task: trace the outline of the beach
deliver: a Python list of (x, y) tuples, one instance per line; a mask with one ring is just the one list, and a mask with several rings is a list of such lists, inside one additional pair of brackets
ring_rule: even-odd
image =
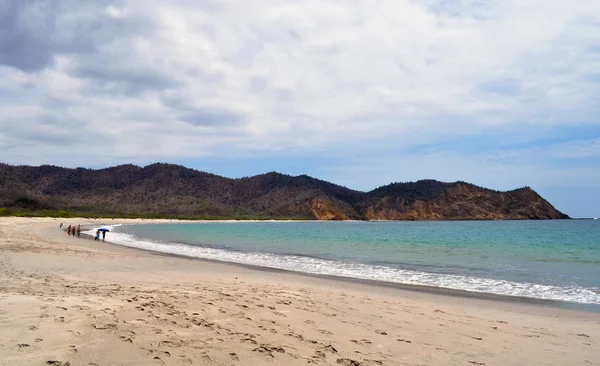
[[(243, 365), (426, 365), (600, 365), (600, 313), (555, 307), (550, 304), (461, 296), (339, 280), (159, 254), (81, 238), (72, 238), (59, 228), (60, 223), (101, 225), (98, 220), (34, 218), (0, 218), (0, 365), (146, 365), (150, 364)], [(148, 221), (119, 220), (120, 223), (140, 223)]]

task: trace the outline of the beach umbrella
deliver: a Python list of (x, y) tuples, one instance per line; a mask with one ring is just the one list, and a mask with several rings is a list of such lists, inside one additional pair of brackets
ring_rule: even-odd
[(98, 231), (109, 232), (110, 230), (106, 228), (102, 228), (98, 229)]

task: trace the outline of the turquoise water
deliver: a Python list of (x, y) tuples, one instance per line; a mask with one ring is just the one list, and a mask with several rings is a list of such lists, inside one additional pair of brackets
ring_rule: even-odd
[(559, 221), (484, 221), (450, 222), (220, 222), (115, 226), (107, 238), (118, 244), (182, 255), (311, 273), (456, 289), (469, 291), (592, 304), (600, 304), (600, 220), (563, 220)]

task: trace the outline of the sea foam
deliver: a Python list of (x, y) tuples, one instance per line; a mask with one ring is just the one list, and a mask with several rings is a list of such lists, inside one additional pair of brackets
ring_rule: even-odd
[[(600, 294), (597, 290), (578, 287), (565, 287), (491, 279), (449, 274), (442, 274), (394, 268), (385, 266), (351, 262), (336, 261), (304, 256), (274, 254), (270, 253), (233, 251), (214, 248), (203, 247), (171, 242), (167, 243), (137, 238), (135, 235), (111, 231), (108, 235), (109, 241), (115, 244), (152, 251), (196, 258), (278, 269), (321, 275), (325, 275), (395, 283), (443, 288), (473, 292), (538, 299), (572, 302), (586, 304), (600, 304)], [(91, 230), (84, 233), (93, 235), (96, 230)], [(110, 229), (121, 225), (106, 226)]]

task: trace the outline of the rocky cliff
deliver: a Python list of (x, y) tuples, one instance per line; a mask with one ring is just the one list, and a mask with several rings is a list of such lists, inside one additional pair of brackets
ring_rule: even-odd
[(563, 219), (568, 217), (556, 209), (529, 187), (506, 192), (497, 192), (480, 188), (470, 184), (460, 182), (451, 184), (439, 194), (430, 200), (420, 199), (411, 200), (401, 196), (386, 196), (381, 198), (369, 205), (366, 210), (366, 217), (371, 220), (504, 220), (533, 219)]

